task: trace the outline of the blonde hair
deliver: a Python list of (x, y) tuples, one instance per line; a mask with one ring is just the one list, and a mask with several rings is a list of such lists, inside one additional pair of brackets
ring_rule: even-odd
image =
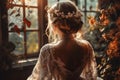
[(59, 40), (59, 36), (55, 33), (54, 32), (53, 28), (54, 26), (52, 25), (57, 25), (59, 29), (60, 30), (65, 34), (74, 34), (76, 37), (76, 33), (81, 29), (83, 22), (82, 24), (81, 17), (82, 16), (80, 12), (80, 11), (73, 2), (69, 1), (65, 2), (59, 2), (54, 5), (47, 11), (48, 13), (48, 25), (46, 31), (46, 33), (48, 37), (49, 42), (55, 42)]

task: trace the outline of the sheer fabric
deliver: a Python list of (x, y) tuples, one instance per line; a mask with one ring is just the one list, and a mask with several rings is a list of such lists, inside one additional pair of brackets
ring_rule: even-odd
[[(74, 72), (72, 72), (69, 70), (65, 68), (65, 65), (59, 58), (55, 59), (53, 55), (54, 53), (54, 51), (53, 44), (48, 44), (43, 47), (42, 48), (40, 52), (40, 54), (37, 62), (33, 70), (31, 75), (29, 76), (27, 80), (97, 80), (96, 77), (97, 79), (96, 72), (96, 64), (94, 54), (92, 49), (88, 42), (84, 41), (83, 41), (87, 46), (89, 55), (86, 56), (88, 56), (88, 60), (86, 61), (89, 61), (86, 65), (82, 71), (82, 73), (80, 74), (79, 73), (81, 69), (81, 66), (77, 68)], [(81, 75), (78, 77), (75, 76), (79, 76), (77, 75)], [(85, 63), (81, 64), (84, 65), (84, 64)], [(68, 76), (70, 77), (65, 77)]]

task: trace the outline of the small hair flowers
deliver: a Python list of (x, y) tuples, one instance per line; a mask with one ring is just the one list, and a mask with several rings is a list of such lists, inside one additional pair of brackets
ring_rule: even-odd
[[(74, 12), (74, 11), (73, 12), (69, 12), (66, 14), (65, 13), (58, 10), (52, 10), (50, 13), (52, 13), (52, 15), (51, 15), (52, 17), (60, 17), (60, 18), (65, 18), (65, 19), (68, 19), (68, 18), (78, 18), (82, 16), (82, 14), (80, 13), (80, 11)], [(49, 13), (49, 12), (48, 13)]]

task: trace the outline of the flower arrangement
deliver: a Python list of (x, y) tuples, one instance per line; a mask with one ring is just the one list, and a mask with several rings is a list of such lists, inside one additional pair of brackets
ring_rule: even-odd
[[(89, 21), (90, 29), (85, 35), (92, 35), (88, 37), (89, 36), (85, 37), (85, 38), (90, 41), (93, 46), (94, 50), (95, 50), (97, 63), (98, 65), (97, 64), (98, 72), (98, 76), (104, 79), (105, 80), (120, 80), (120, 13), (119, 15), (120, 9), (120, 5), (118, 4), (114, 4), (116, 5), (113, 5), (107, 8), (108, 9), (103, 9), (97, 12), (99, 13), (95, 14), (97, 15), (93, 17), (88, 17)], [(88, 34), (91, 33), (93, 34)], [(93, 37), (94, 35), (94, 39)]]

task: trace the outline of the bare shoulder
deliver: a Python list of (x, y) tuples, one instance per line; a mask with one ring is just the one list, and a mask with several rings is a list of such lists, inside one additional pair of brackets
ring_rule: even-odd
[(93, 48), (89, 41), (82, 39), (81, 40), (77, 40), (78, 43), (80, 47), (82, 47), (83, 50), (88, 51), (92, 53), (93, 52)]
[(82, 39), (78, 40), (75, 41), (79, 42), (77, 43), (83, 46), (90, 46), (91, 48), (91, 44), (86, 40)]

